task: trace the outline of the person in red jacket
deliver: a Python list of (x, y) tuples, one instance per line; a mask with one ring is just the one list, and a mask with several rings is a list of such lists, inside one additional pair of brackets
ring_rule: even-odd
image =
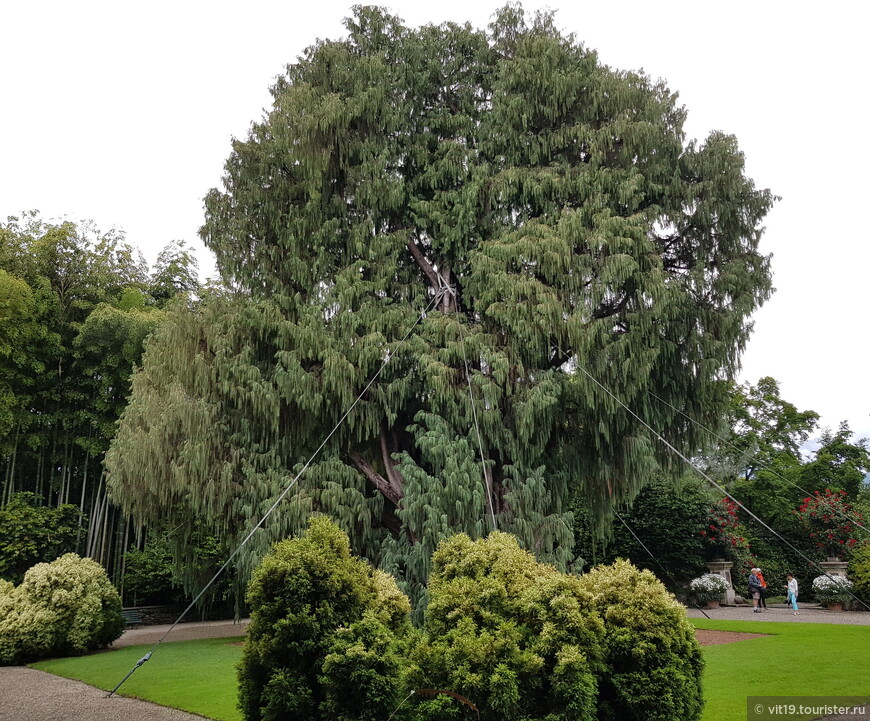
[(765, 598), (767, 591), (767, 584), (764, 578), (762, 571), (757, 568), (756, 575), (758, 578), (761, 588), (760, 594), (759, 605), (763, 610), (767, 610), (766, 602)]

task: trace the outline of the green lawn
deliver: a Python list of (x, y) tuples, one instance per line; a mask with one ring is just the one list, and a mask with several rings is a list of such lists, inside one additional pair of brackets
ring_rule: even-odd
[[(697, 628), (771, 634), (767, 637), (703, 648), (707, 664), (704, 681), (706, 704), (703, 721), (746, 721), (746, 696), (870, 696), (870, 627), (811, 623), (786, 623), (692, 619)], [(136, 671), (121, 689), (124, 695), (135, 696), (223, 721), (238, 721), (242, 718), (236, 707), (236, 687), (235, 666), (241, 655), (241, 646), (230, 645), (241, 640), (237, 638), (163, 643), (151, 660)], [(40, 662), (32, 666), (65, 677), (78, 679), (107, 690), (113, 688), (150, 646), (138, 646), (88, 656)]]
[(707, 665), (704, 678), (705, 706), (703, 721), (746, 721), (746, 696), (870, 696), (870, 627), (846, 625), (741, 621), (716, 621), (704, 619), (690, 619), (697, 628), (768, 634), (771, 636), (727, 644), (703, 647)]
[[(241, 642), (243, 637), (162, 643), (153, 654), (152, 659), (138, 668), (119, 690), (119, 694), (150, 700), (156, 703), (181, 709), (222, 721), (241, 721), (241, 714), (237, 708), (237, 687), (235, 665), (241, 659), (242, 646), (232, 644)], [(111, 690), (151, 647), (151, 645), (130, 647), (85, 656), (37, 662), (30, 666), (61, 676), (77, 679), (102, 689)]]

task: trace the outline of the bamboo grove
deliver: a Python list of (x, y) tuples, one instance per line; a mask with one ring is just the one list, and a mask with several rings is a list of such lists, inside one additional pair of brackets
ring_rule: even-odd
[(40, 515), (24, 507), (69, 509), (61, 528), (15, 529), (16, 522), (2, 530), (16, 537), (1, 552), (10, 565), (54, 559), (31, 556), (40, 544), (32, 532), (46, 533), (48, 547), (87, 555), (103, 564), (118, 585), (123, 574), (124, 552), (135, 539), (132, 526), (107, 496), (103, 460), (130, 392), (130, 376), (143, 355), (144, 341), (163, 319), (162, 305), (180, 290), (192, 290), (197, 282), (195, 261), (180, 243), (169, 244), (150, 274), (143, 259), (118, 230), (102, 233), (90, 223), (46, 222), (33, 211), (0, 223), (0, 491), (0, 508), (15, 508), (34, 519)]
[[(339, 523), (360, 553), (400, 579), (415, 599), (422, 598), (431, 553), (441, 538), (460, 530), (477, 539), (489, 532), (488, 504), (500, 529), (514, 534), (541, 559), (565, 568), (573, 559), (571, 503), (578, 493), (602, 520), (612, 505), (633, 496), (656, 467), (672, 462), (635, 418), (588, 378), (587, 371), (675, 444), (694, 452), (704, 440), (676, 409), (713, 426), (751, 326), (749, 317), (772, 291), (768, 259), (757, 251), (762, 221), (775, 198), (747, 178), (735, 138), (718, 132), (697, 143), (683, 133), (684, 110), (663, 82), (605, 66), (546, 13), (527, 20), (519, 5), (499, 10), (486, 31), (455, 24), (410, 28), (381, 9), (355, 8), (344, 39), (318, 41), (274, 84), (272, 109), (231, 149), (221, 188), (208, 193), (202, 238), (216, 256), (225, 291), (194, 307), (174, 307), (152, 337), (106, 463), (111, 497), (139, 524), (170, 520), (183, 541), (204, 524), (232, 546), (251, 530), (390, 355), (390, 361), (264, 528), (237, 559), (243, 578), (272, 542), (302, 528), (310, 512), (325, 512)], [(474, 429), (472, 399), (480, 426), (483, 463)]]

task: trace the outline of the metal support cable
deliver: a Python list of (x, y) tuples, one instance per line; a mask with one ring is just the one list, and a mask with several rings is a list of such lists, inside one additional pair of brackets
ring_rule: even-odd
[[(673, 584), (674, 588), (678, 588), (679, 586), (673, 576), (643, 542), (629, 525), (618, 513), (614, 508), (613, 513), (640, 545), (670, 579)], [(710, 617), (698, 604), (693, 604), (706, 618), (710, 619)]]
[(426, 307), (419, 315), (414, 323), (392, 351), (388, 351), (383, 363), (322, 442), (311, 455), (303, 467), (285, 488), (258, 522), (231, 554), (214, 575), (184, 610), (170, 627), (152, 647), (146, 655), (142, 657), (120, 682), (107, 694), (106, 698), (112, 697), (125, 681), (142, 665), (149, 660), (156, 649), (175, 628), (225, 570), (241, 550), (262, 526), (295, 485), (324, 447), (337, 431), (384, 370), (398, 350), (405, 342), (420, 322), (425, 318), (427, 313), (442, 296), (443, 292), (436, 292)]
[(470, 370), (467, 357), (463, 331), (461, 322), (457, 321), (457, 325), (459, 330), (460, 344), (462, 352), (474, 426), (475, 428), (485, 489), (487, 496), (491, 521), (492, 530), (498, 530), (497, 522), (492, 494), (491, 481), (487, 474), (486, 462), (483, 447), (472, 386)]
[[(653, 392), (648, 390), (649, 395), (650, 395), (676, 412), (707, 433), (720, 442), (738, 451), (741, 451), (736, 445), (721, 437), (713, 431)], [(808, 496), (813, 495), (809, 491), (779, 473), (774, 469), (763, 463), (758, 463), (759, 467), (766, 470), (784, 482)], [(861, 523), (854, 517), (850, 516), (842, 510), (832, 506), (830, 510), (841, 518), (853, 524), (865, 532), (870, 533), (870, 529)], [(753, 455), (751, 460), (756, 460)]]
[[(596, 379), (582, 366), (578, 363), (575, 367), (579, 370), (653, 434), (660, 442), (683, 461), (710, 484), (732, 501), (756, 522), (770, 532), (812, 566), (819, 570), (821, 574), (839, 586), (838, 582), (820, 566), (792, 544), (738, 500), (721, 485), (714, 480), (678, 449), (669, 442), (605, 386)], [(844, 588), (845, 593), (869, 611), (870, 607), (849, 590)]]

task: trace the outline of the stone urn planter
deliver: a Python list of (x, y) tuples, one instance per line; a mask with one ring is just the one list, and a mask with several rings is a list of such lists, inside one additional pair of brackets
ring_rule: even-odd
[(710, 600), (706, 601), (706, 608), (711, 609), (716, 609), (720, 607), (720, 601), (716, 600)]
[(831, 611), (843, 611), (844, 607), (843, 603), (827, 603), (827, 609)]

